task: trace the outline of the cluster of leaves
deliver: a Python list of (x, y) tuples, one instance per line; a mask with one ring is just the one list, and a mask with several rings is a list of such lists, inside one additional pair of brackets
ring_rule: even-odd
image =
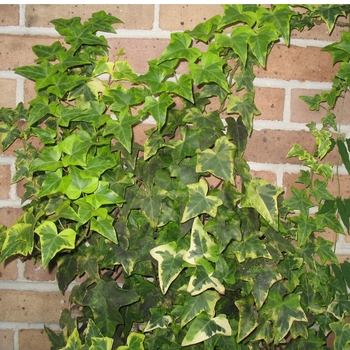
[[(320, 19), (332, 30), (338, 17), (347, 15), (350, 7), (335, 5), (306, 6), (301, 13), (291, 6), (224, 5), (224, 13), (197, 25), (193, 30), (171, 34), (170, 42), (160, 57), (150, 61), (148, 71), (141, 75), (135, 73), (119, 51), (115, 60), (109, 61), (107, 40), (96, 32), (115, 32), (113, 25), (121, 20), (100, 11), (82, 25), (79, 18), (53, 20), (56, 30), (64, 37), (65, 45), (58, 41), (49, 46), (37, 45), (32, 48), (38, 57), (35, 65), (16, 68), (16, 72), (34, 81), (37, 95), (26, 108), (20, 103), (16, 109), (0, 109), (2, 146), (5, 151), (16, 139), (22, 139), (23, 147), (17, 150), (15, 182), (25, 180), (24, 213), (10, 228), (2, 227), (0, 234), (1, 260), (17, 255), (41, 260), (45, 268), (51, 263), (57, 264), (57, 283), (63, 294), (77, 276), (85, 278), (70, 293), (71, 308), (63, 311), (60, 321), (63, 331), (58, 334), (46, 329), (54, 349), (131, 349), (238, 349), (283, 348), (287, 349), (326, 348), (326, 336), (334, 331), (336, 349), (345, 349), (350, 341), (350, 326), (344, 321), (350, 310), (348, 294), (350, 263), (338, 263), (330, 242), (315, 234), (329, 228), (339, 233), (345, 233), (335, 214), (341, 202), (346, 212), (347, 202), (333, 197), (326, 187), (333, 174), (332, 165), (321, 161), (334, 145), (329, 127), (336, 128), (332, 110), (338, 98), (347, 88), (346, 62), (339, 72), (333, 90), (321, 96), (319, 102), (328, 102), (330, 106), (321, 131), (312, 123), (309, 129), (316, 138), (317, 151), (312, 155), (296, 144), (287, 156), (298, 156), (310, 170), (303, 171), (299, 180), (306, 186), (303, 190), (292, 189), (292, 196), (284, 201), (282, 189), (260, 178), (252, 178), (244, 153), (248, 139), (253, 130), (253, 118), (260, 113), (254, 103), (254, 66), (265, 67), (269, 51), (281, 38), (289, 45), (291, 29), (311, 28)], [(346, 42), (348, 34), (344, 34), (342, 42), (328, 47), (336, 61), (349, 59), (350, 51)], [(134, 140), (135, 126), (146, 128), (146, 141), (141, 145)], [(41, 147), (32, 146), (32, 139), (40, 139)]]

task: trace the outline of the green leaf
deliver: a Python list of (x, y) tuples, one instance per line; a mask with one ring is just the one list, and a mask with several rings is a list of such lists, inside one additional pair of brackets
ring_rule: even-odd
[(265, 25), (257, 29), (254, 35), (251, 35), (248, 40), (248, 43), (253, 53), (257, 59), (262, 68), (266, 68), (266, 61), (270, 44), (271, 44), (278, 40), (279, 36), (275, 28), (270, 25)]
[(88, 78), (82, 76), (74, 75), (70, 75), (67, 73), (63, 73), (61, 74), (57, 74), (51, 77), (50, 84), (51, 85), (47, 90), (48, 92), (53, 94), (60, 98), (63, 98), (65, 94), (80, 84), (86, 81)]
[(166, 121), (168, 107), (170, 107), (174, 102), (172, 98), (167, 94), (163, 93), (159, 96), (158, 100), (151, 96), (147, 96), (145, 100), (144, 110), (150, 113), (156, 121), (159, 131), (164, 125)]
[(288, 198), (284, 201), (284, 204), (291, 210), (298, 210), (303, 214), (308, 216), (309, 210), (314, 204), (313, 203), (309, 198), (305, 189), (298, 189), (292, 186), (291, 188), (292, 196)]
[(246, 192), (241, 203), (242, 207), (253, 208), (257, 210), (272, 227), (276, 230), (278, 230), (278, 205), (277, 203), (278, 197), (284, 190), (274, 185), (263, 179), (255, 178), (249, 182), (245, 185), (246, 189)]
[(264, 258), (271, 259), (272, 257), (263, 241), (260, 239), (259, 234), (253, 232), (248, 235), (241, 241), (235, 241), (230, 244), (229, 248), (229, 252), (235, 254), (236, 258), (240, 263), (250, 258), (255, 259), (260, 257)]
[(114, 70), (112, 72), (112, 77), (115, 81), (122, 80), (126, 80), (132, 82), (134, 82), (138, 77), (138, 76), (133, 70), (131, 67), (129, 62), (124, 60), (119, 60), (115, 62)]
[(297, 15), (297, 12), (291, 10), (288, 5), (276, 5), (271, 12), (266, 9), (262, 8), (258, 9), (262, 12), (259, 17), (259, 27), (266, 25), (270, 26), (271, 24), (277, 32), (281, 35), (285, 42), (287, 46), (289, 46), (290, 40), (290, 27), (291, 17)]
[(270, 288), (273, 284), (282, 279), (282, 275), (276, 270), (275, 265), (264, 261), (263, 259), (256, 259), (247, 261), (246, 262), (240, 271), (242, 280), (246, 280), (250, 285), (252, 289), (252, 294), (254, 297), (256, 303), (257, 309), (260, 309), (268, 296)]
[(230, 181), (233, 185), (235, 183), (234, 174), (234, 164), (233, 160), (235, 155), (236, 147), (233, 143), (228, 140), (226, 136), (217, 139), (215, 143), (214, 150), (208, 149), (202, 151), (198, 151), (196, 171), (200, 173), (201, 172), (209, 172), (214, 175), (226, 181)]
[(71, 180), (65, 192), (70, 199), (76, 199), (80, 197), (82, 193), (92, 193), (97, 189), (98, 185), (98, 177), (90, 177), (86, 175), (85, 171), (71, 165), (69, 173)]
[(91, 32), (96, 33), (94, 32), (100, 31), (105, 32), (116, 33), (115, 29), (111, 26), (111, 24), (120, 23), (124, 23), (123, 21), (116, 17), (110, 14), (108, 14), (104, 11), (102, 10), (92, 14), (92, 17), (88, 19), (88, 23), (90, 26)]
[(56, 145), (54, 146), (47, 146), (43, 148), (42, 153), (40, 157), (34, 159), (32, 163), (30, 164), (29, 169), (30, 172), (43, 171), (50, 171), (55, 172), (58, 168), (62, 167), (62, 162), (60, 161), (61, 155), (61, 151), (60, 151), (58, 146)]
[(143, 330), (143, 332), (149, 332), (155, 329), (160, 328), (167, 328), (172, 321), (172, 320), (171, 316), (167, 315), (166, 314), (166, 310), (167, 311), (165, 307), (160, 307), (162, 308), (150, 308), (150, 311), (151, 315), (150, 319)]
[(125, 111), (118, 114), (117, 120), (113, 120), (111, 119), (107, 121), (105, 129), (103, 133), (104, 136), (108, 135), (113, 134), (116, 139), (122, 144), (129, 153), (131, 153), (132, 133), (132, 126), (139, 123), (139, 118), (133, 116), (128, 112)]
[(243, 65), (245, 65), (247, 61), (248, 47), (247, 43), (250, 36), (254, 35), (254, 31), (250, 28), (246, 26), (237, 26), (232, 29), (230, 36), (227, 36), (227, 34), (217, 34), (215, 37), (216, 46), (221, 47), (228, 47), (232, 49), (239, 57)]
[(42, 119), (44, 117), (50, 112), (50, 110), (48, 102), (48, 97), (46, 96), (39, 96), (29, 102), (31, 106), (29, 110), (28, 122), (28, 126), (31, 126)]
[(223, 89), (229, 93), (230, 89), (227, 82), (227, 79), (223, 71), (223, 65), (227, 62), (216, 55), (210, 52), (202, 53), (201, 60), (201, 65), (193, 63), (189, 63), (189, 69), (192, 74), (195, 84), (199, 85), (203, 83), (215, 83)]
[(91, 340), (92, 343), (90, 348), (88, 349), (91, 350), (112, 350), (113, 342), (113, 338), (106, 337), (102, 337), (98, 338), (99, 337), (93, 337)]
[(253, 127), (253, 121), (254, 115), (259, 115), (260, 113), (258, 109), (256, 108), (253, 95), (249, 93), (244, 94), (242, 99), (238, 96), (233, 94), (229, 96), (229, 99), (227, 109), (227, 113), (234, 113), (240, 115), (242, 118), (243, 123), (249, 135), (251, 134)]
[(32, 253), (34, 246), (33, 228), (33, 224), (29, 223), (16, 223), (8, 228), (6, 232), (6, 237), (2, 245), (1, 250), (1, 261), (3, 261), (11, 256), (18, 254), (25, 256)]
[(151, 256), (158, 262), (158, 270), (160, 287), (164, 295), (170, 286), (170, 285), (177, 277), (183, 269), (184, 265), (183, 256), (185, 252), (184, 250), (178, 250), (177, 242), (172, 242), (153, 248), (150, 252)]
[(207, 339), (208, 339), (217, 334), (221, 334), (227, 336), (231, 336), (232, 332), (230, 325), (225, 315), (219, 315), (216, 317), (212, 317), (208, 315), (203, 311), (201, 314), (197, 316), (191, 324), (182, 342), (181, 346), (186, 346), (195, 344), (200, 343)]
[(349, 315), (350, 311), (350, 301), (348, 295), (345, 295), (336, 293), (334, 300), (329, 304), (326, 311), (330, 313), (339, 320), (343, 319), (344, 317)]
[(240, 342), (250, 334), (251, 334), (254, 329), (258, 326), (258, 316), (255, 309), (254, 304), (254, 300), (253, 295), (249, 294), (242, 298), (234, 302), (239, 311), (239, 319), (238, 328), (237, 341)]
[(221, 20), (221, 16), (219, 15), (215, 15), (206, 21), (198, 24), (199, 25), (196, 25), (194, 29), (190, 31), (185, 31), (189, 34), (195, 39), (198, 40), (208, 43), (209, 41), (213, 36), (217, 28), (217, 27)]
[(221, 199), (215, 196), (207, 195), (208, 189), (208, 185), (205, 179), (201, 178), (198, 183), (186, 185), (189, 191), (189, 200), (185, 208), (181, 221), (182, 223), (187, 221), (190, 219), (195, 217), (200, 214), (205, 213), (209, 214), (210, 216), (215, 217), (218, 208), (222, 203)]
[(46, 173), (46, 177), (37, 195), (38, 198), (41, 198), (45, 196), (62, 193), (66, 193), (67, 188), (68, 188), (71, 181), (71, 180), (70, 176), (63, 176), (62, 173), (62, 169), (58, 169), (54, 172), (47, 171)]
[(274, 340), (274, 344), (278, 344), (287, 334), (292, 326), (294, 321), (303, 321), (308, 322), (307, 318), (303, 310), (300, 305), (300, 295), (294, 294), (290, 294), (283, 298), (281, 294), (271, 290), (265, 303), (261, 309), (261, 313), (270, 313), (270, 319), (274, 322), (273, 327)]
[(314, 17), (321, 17), (322, 19), (326, 24), (328, 29), (328, 31), (329, 35), (332, 31), (335, 25), (336, 21), (339, 16), (346, 16), (346, 14), (343, 9), (341, 5), (330, 4), (325, 6), (319, 5), (315, 5), (313, 10), (310, 14)]
[(138, 301), (139, 298), (135, 291), (129, 290), (124, 290), (118, 287), (114, 280), (106, 281), (100, 279), (93, 287), (88, 289), (85, 297), (83, 301), (84, 305), (89, 306), (91, 309), (94, 316), (94, 321), (101, 332), (103, 334), (108, 337), (113, 337), (117, 326), (124, 323), (123, 318), (119, 310), (123, 306), (128, 305)]
[(297, 224), (297, 232), (298, 246), (302, 246), (307, 243), (311, 234), (318, 229), (318, 222), (313, 218), (309, 216), (304, 214), (300, 214), (299, 216), (294, 216), (289, 219)]
[(125, 346), (120, 346), (116, 349), (119, 350), (144, 350), (143, 341), (144, 343), (145, 335), (138, 333), (133, 332), (129, 334), (127, 340), (127, 345)]
[[(92, 205), (93, 208), (97, 209), (103, 205), (108, 204), (112, 204), (116, 205), (120, 204), (124, 202), (124, 199), (122, 198), (116, 193), (109, 188), (110, 184), (109, 182), (105, 181), (99, 181), (98, 187), (97, 188), (95, 192), (86, 196), (82, 198), (82, 201), (84, 201)], [(80, 203), (80, 200), (76, 201)]]
[(350, 325), (348, 322), (347, 324), (345, 320), (341, 320), (336, 322), (330, 323), (330, 327), (334, 333), (335, 335), (334, 345), (334, 349), (337, 350), (347, 349), (350, 343)]
[(212, 317), (215, 315), (215, 306), (217, 302), (220, 298), (219, 294), (216, 291), (208, 290), (195, 296), (188, 297), (185, 301), (183, 308), (183, 312), (181, 318), (181, 326), (183, 327), (197, 316), (202, 312), (204, 312)]
[(69, 285), (74, 279), (77, 275), (78, 270), (77, 269), (77, 262), (76, 258), (71, 255), (64, 255), (58, 259), (57, 270), (56, 277), (58, 286), (62, 294), (66, 291)]
[(111, 216), (107, 216), (106, 218), (99, 217), (95, 218), (91, 218), (90, 225), (90, 229), (93, 231), (97, 232), (114, 243), (118, 245), (118, 240), (117, 238), (115, 229), (113, 225), (114, 221), (114, 220)]
[(220, 23), (219, 28), (220, 29), (228, 25), (231, 25), (237, 23), (246, 23), (249, 27), (253, 26), (257, 19), (257, 16), (254, 9), (246, 5), (237, 4), (223, 5), (224, 9), (224, 14)]
[(327, 181), (322, 181), (318, 179), (315, 179), (314, 184), (314, 186), (310, 190), (310, 194), (315, 197), (315, 198), (317, 202), (321, 202), (321, 200), (333, 200), (334, 198), (332, 194), (327, 190)]
[(43, 223), (34, 230), (40, 237), (41, 250), (42, 260), (42, 264), (44, 268), (45, 268), (56, 254), (61, 251), (65, 249), (75, 249), (75, 244), (76, 232), (72, 229), (68, 228), (58, 233), (56, 225), (52, 222), (48, 221), (44, 221)]
[(82, 347), (82, 343), (80, 339), (79, 333), (77, 328), (74, 328), (73, 332), (70, 334), (67, 340), (67, 344), (66, 345), (62, 350), (72, 350), (81, 349)]
[(170, 42), (169, 44), (158, 60), (158, 64), (168, 60), (181, 59), (185, 59), (189, 62), (195, 62), (201, 54), (200, 50), (197, 48), (191, 48), (192, 39), (189, 34), (182, 32), (174, 32), (176, 33), (171, 33), (170, 38)]
[(196, 265), (196, 260), (204, 257), (208, 260), (213, 262), (217, 262), (219, 258), (219, 247), (210, 237), (204, 229), (200, 220), (197, 216), (194, 220), (191, 232), (191, 238), (190, 249), (184, 254), (183, 259), (189, 263), (189, 264)]
[(192, 90), (193, 81), (192, 80), (192, 76), (188, 74), (182, 74), (176, 83), (171, 81), (167, 81), (165, 86), (168, 93), (173, 93), (184, 98), (193, 103), (194, 103), (193, 95)]
[(176, 164), (178, 164), (186, 157), (194, 156), (196, 153), (196, 151), (200, 146), (201, 131), (197, 129), (192, 129), (187, 126), (180, 128), (181, 140), (172, 140), (167, 143), (167, 147), (168, 146), (172, 148), (171, 152), (171, 156), (172, 156)]
[(339, 261), (338, 260), (334, 251), (333, 244), (332, 242), (325, 239), (320, 236), (318, 237), (317, 238), (317, 251), (316, 251), (319, 256), (321, 260), (321, 263), (324, 264), (329, 261), (330, 262), (336, 263)]
[(81, 131), (77, 133), (79, 134), (74, 134), (70, 135), (64, 139), (58, 144), (58, 148), (61, 152), (66, 154), (62, 159), (63, 166), (73, 165), (86, 166), (86, 161), (87, 153), (92, 144), (90, 136), (85, 132)]
[(187, 292), (194, 296), (200, 294), (209, 289), (214, 289), (221, 294), (225, 294), (225, 288), (223, 284), (214, 276), (214, 269), (210, 263), (206, 260), (202, 259), (200, 261), (200, 265), (197, 266), (191, 276), (190, 280), (188, 284)]

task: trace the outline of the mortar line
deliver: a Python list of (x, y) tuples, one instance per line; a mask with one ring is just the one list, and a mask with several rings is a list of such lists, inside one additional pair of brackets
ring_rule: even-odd
[(288, 123), (292, 122), (291, 121), (291, 87), (287, 86), (286, 85), (285, 92), (284, 102), (283, 113), (283, 122)]
[(155, 4), (154, 7), (154, 15), (153, 30), (157, 31), (160, 30), (160, 26), (159, 28), (160, 22), (160, 6), (159, 4)]
[(19, 27), (25, 27), (25, 22), (26, 8), (26, 4), (20, 4), (19, 7)]

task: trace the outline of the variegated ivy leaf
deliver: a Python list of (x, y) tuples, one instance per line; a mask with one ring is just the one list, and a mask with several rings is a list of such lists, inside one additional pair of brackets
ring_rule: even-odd
[(150, 253), (153, 258), (158, 261), (159, 279), (160, 287), (164, 295), (166, 293), (171, 284), (177, 277), (180, 273), (184, 267), (185, 261), (184, 263), (183, 256), (185, 252), (184, 250), (177, 251), (178, 248), (176, 242), (170, 242), (170, 243), (162, 245), (152, 249)]
[(209, 172), (214, 175), (226, 181), (230, 181), (234, 185), (234, 159), (236, 147), (233, 143), (228, 140), (226, 136), (222, 136), (216, 140), (214, 150), (208, 149), (203, 150), (205, 151), (198, 151), (197, 154), (198, 154), (196, 170), (198, 172)]
[(263, 179), (258, 178), (254, 178), (249, 182), (245, 184), (246, 189), (246, 193), (241, 203), (242, 207), (249, 208), (253, 208), (258, 211), (261, 216), (278, 232), (278, 206), (277, 202), (278, 196), (282, 194), (283, 189), (276, 186)]
[(255, 259), (259, 257), (270, 259), (272, 258), (264, 243), (260, 238), (262, 233), (258, 232), (251, 232), (249, 235), (245, 236), (243, 240), (239, 241), (235, 241), (230, 244), (229, 248), (229, 252), (234, 253), (237, 259), (240, 263), (244, 261), (249, 258)]
[(144, 350), (143, 342), (145, 337), (145, 335), (139, 333), (133, 332), (131, 333), (130, 333), (127, 339), (127, 345), (121, 346), (118, 347), (117, 350)]
[(219, 258), (219, 247), (212, 239), (204, 229), (200, 220), (197, 216), (193, 223), (191, 234), (191, 238), (190, 249), (184, 254), (183, 259), (192, 265), (196, 265), (196, 259), (205, 257), (207, 259), (213, 262), (217, 262)]
[(44, 221), (40, 226), (35, 229), (35, 231), (40, 237), (41, 250), (42, 260), (42, 266), (45, 268), (54, 256), (60, 251), (64, 249), (75, 249), (75, 244), (76, 232), (72, 229), (68, 228), (58, 233), (56, 225), (50, 221)]
[(82, 344), (80, 338), (79, 333), (77, 328), (74, 328), (73, 332), (69, 335), (66, 345), (62, 350), (73, 350), (80, 349), (82, 348)]
[(182, 218), (181, 223), (185, 222), (192, 218), (193, 218), (200, 214), (205, 213), (209, 214), (210, 216), (215, 217), (218, 207), (222, 204), (222, 200), (215, 196), (207, 195), (208, 189), (208, 185), (205, 179), (201, 178), (198, 183), (187, 185), (189, 192), (189, 200), (185, 208)]
[(283, 338), (287, 335), (294, 321), (306, 322), (308, 321), (303, 309), (300, 305), (300, 295), (294, 294), (290, 294), (285, 297), (281, 294), (271, 290), (266, 301), (262, 308), (260, 310), (261, 313), (270, 313), (269, 319), (273, 320), (273, 325), (274, 343), (277, 344), (281, 342)]
[(220, 334), (227, 336), (230, 336), (232, 333), (231, 327), (225, 315), (220, 314), (216, 317), (212, 317), (204, 312), (197, 316), (195, 320), (191, 324), (181, 345), (186, 346), (195, 344), (200, 343), (210, 338), (215, 335)]
[(167, 315), (165, 315), (167, 310), (164, 306), (160, 308), (150, 308), (150, 311), (151, 315), (150, 319), (143, 330), (144, 332), (148, 332), (158, 328), (167, 328), (168, 326), (172, 321), (172, 320), (171, 316)]
[(214, 277), (214, 269), (210, 263), (206, 259), (202, 259), (198, 261), (201, 265), (196, 266), (192, 274), (188, 285), (187, 290), (192, 296), (197, 295), (209, 289), (214, 289), (220, 293), (224, 295), (225, 289), (224, 285), (220, 282), (218, 278)]
[(8, 228), (6, 232), (6, 236), (2, 245), (0, 243), (1, 253), (1, 257), (0, 261), (3, 261), (9, 257), (14, 255), (19, 254), (26, 256), (32, 252), (34, 247), (33, 224), (29, 223), (17, 223)]
[(183, 327), (189, 322), (202, 312), (206, 312), (209, 316), (213, 317), (215, 314), (215, 306), (217, 302), (220, 298), (219, 294), (215, 291), (211, 290), (207, 290), (200, 294), (195, 296), (189, 296), (186, 300), (183, 306), (183, 312), (181, 318), (181, 326)]

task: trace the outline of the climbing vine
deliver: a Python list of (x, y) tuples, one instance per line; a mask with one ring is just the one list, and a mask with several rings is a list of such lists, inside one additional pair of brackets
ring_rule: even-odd
[[(334, 164), (323, 160), (334, 148), (338, 151), (346, 169), (350, 170), (349, 148), (350, 141), (339, 133), (334, 108), (345, 97), (350, 81), (350, 34), (344, 30), (340, 41), (324, 48), (341, 66), (334, 79), (332, 89), (319, 95), (301, 98), (314, 110), (325, 109), (321, 127), (314, 122), (307, 125), (315, 140), (315, 150), (310, 153), (298, 145), (292, 145), (287, 157), (298, 157), (304, 167), (297, 181), (305, 186), (301, 189), (291, 188), (292, 195), (284, 200), (283, 189), (261, 178), (253, 178), (244, 156), (246, 145), (253, 130), (253, 118), (260, 113), (254, 101), (254, 67), (266, 68), (266, 61), (273, 46), (281, 39), (289, 46), (291, 29), (308, 30), (323, 21), (331, 33), (339, 18), (344, 22), (350, 10), (348, 5), (282, 5), (270, 6), (248, 5), (224, 5), (224, 15), (216, 15), (189, 31), (172, 33), (169, 44), (161, 55), (150, 62), (146, 74), (137, 74), (119, 50), (114, 61), (108, 58), (108, 42), (100, 32), (115, 32), (113, 25), (122, 21), (100, 10), (84, 23), (77, 17), (51, 21), (65, 42), (34, 46), (35, 64), (17, 68), (15, 72), (35, 82), (36, 95), (27, 108), (21, 103), (14, 109), (4, 108), (0, 110), (1, 147), (5, 150), (19, 138), (24, 146), (16, 151), (16, 172), (12, 182), (25, 181), (24, 214), (10, 227), (2, 227), (0, 233), (1, 261), (15, 255), (40, 260), (45, 268), (51, 263), (57, 264), (57, 284), (63, 294), (78, 276), (84, 279), (70, 293), (70, 309), (64, 310), (59, 322), (62, 330), (59, 334), (45, 328), (54, 349), (116, 349), (120, 350), (167, 349), (326, 349), (326, 339), (332, 332), (335, 336), (334, 349), (347, 349), (350, 345), (350, 326), (346, 321), (349, 311), (350, 262), (339, 263), (331, 243), (317, 234), (328, 228), (341, 235), (349, 229), (350, 201), (339, 194), (335, 196), (326, 188), (334, 176)], [(134, 128), (150, 118), (153, 122), (145, 132), (146, 140), (142, 145), (133, 138)], [(41, 148), (30, 143), (33, 138), (40, 139)], [(184, 62), (188, 70), (182, 74)]]

